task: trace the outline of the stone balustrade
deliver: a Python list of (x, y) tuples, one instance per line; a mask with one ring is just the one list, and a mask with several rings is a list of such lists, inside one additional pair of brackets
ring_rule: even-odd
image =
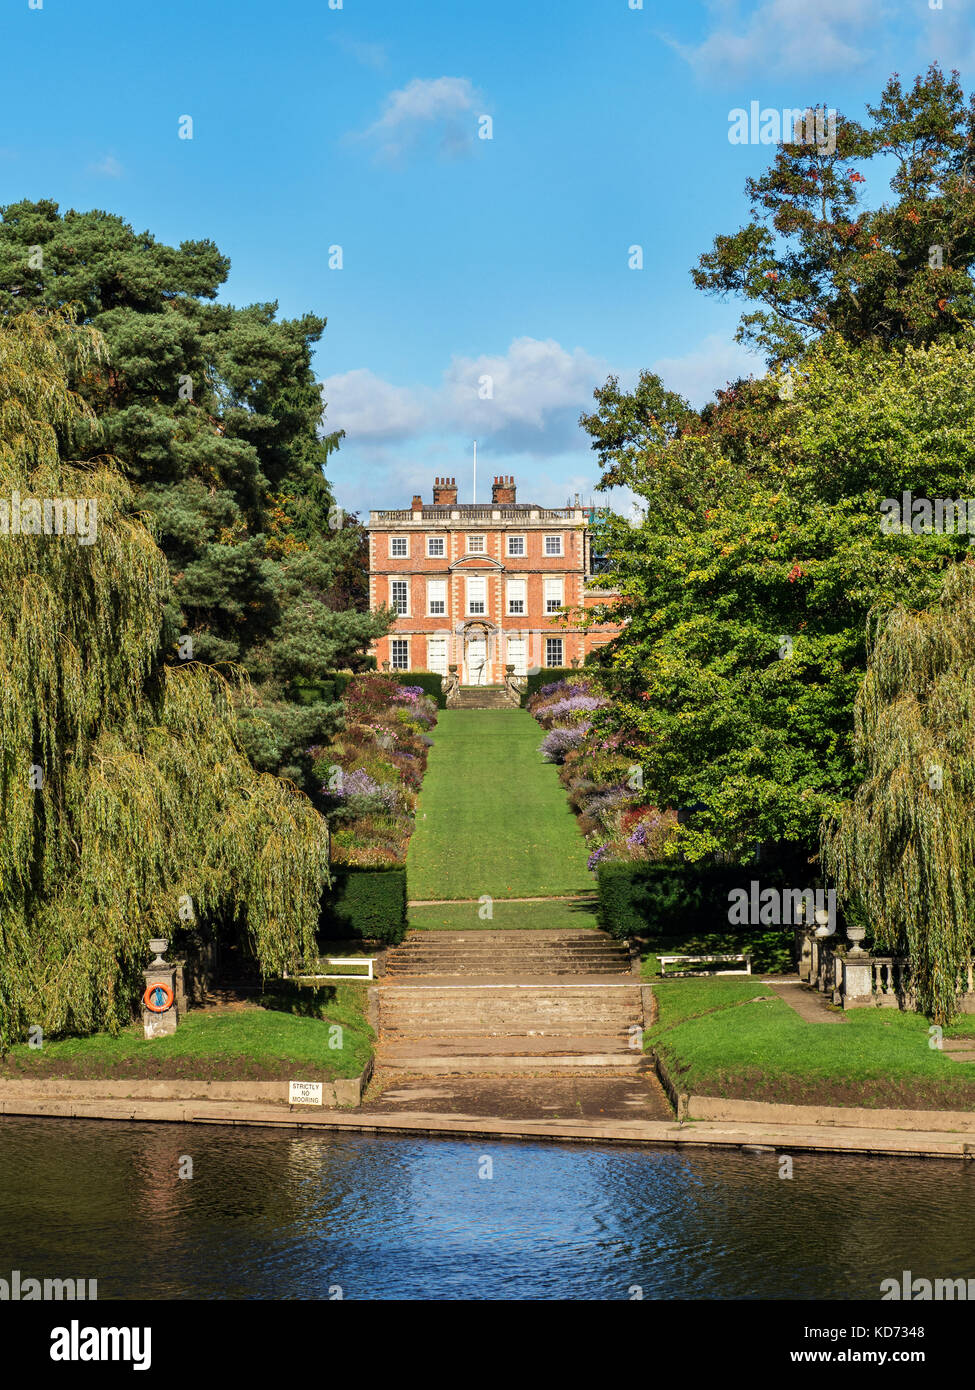
[[(908, 960), (903, 957), (854, 952), (841, 937), (817, 937), (815, 931), (798, 925), (795, 929), (795, 951), (798, 973), (802, 981), (828, 995), (833, 1003), (844, 1008), (871, 1006), (914, 1011), (917, 1001), (911, 987)], [(975, 1013), (975, 962), (970, 960), (962, 969), (958, 983), (960, 1013)]]

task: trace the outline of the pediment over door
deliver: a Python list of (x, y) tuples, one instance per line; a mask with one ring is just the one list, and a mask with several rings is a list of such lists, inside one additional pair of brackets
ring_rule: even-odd
[(474, 554), (466, 555), (451, 563), (449, 567), (451, 571), (462, 570), (466, 571), (479, 570), (493, 572), (504, 572), (505, 566), (490, 556)]

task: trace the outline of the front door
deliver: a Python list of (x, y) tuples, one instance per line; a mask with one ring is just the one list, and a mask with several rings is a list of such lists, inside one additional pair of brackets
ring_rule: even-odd
[(472, 636), (467, 638), (466, 647), (466, 684), (471, 685), (485, 684), (487, 680), (487, 658), (486, 639), (482, 636)]

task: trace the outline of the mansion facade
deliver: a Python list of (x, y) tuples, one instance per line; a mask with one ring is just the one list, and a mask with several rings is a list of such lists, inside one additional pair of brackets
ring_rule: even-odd
[(495, 477), (490, 503), (460, 504), (454, 478), (436, 478), (431, 506), (415, 495), (410, 508), (369, 512), (370, 607), (391, 606), (398, 615), (392, 632), (372, 645), (379, 669), (433, 671), (445, 676), (454, 665), (461, 685), (501, 685), (508, 665), (520, 676), (535, 668), (581, 665), (589, 653), (615, 636), (620, 627), (607, 625), (585, 629), (566, 625), (563, 609), (593, 607), (613, 594), (611, 589), (593, 593), (585, 587), (593, 572), (588, 509), (579, 504), (557, 509), (517, 501), (513, 477)]

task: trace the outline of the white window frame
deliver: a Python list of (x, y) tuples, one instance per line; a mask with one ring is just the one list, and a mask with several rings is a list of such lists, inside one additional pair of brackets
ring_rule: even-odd
[[(508, 579), (506, 583), (506, 612), (508, 616), (524, 616), (527, 611), (527, 581), (523, 579)], [(517, 608), (512, 605), (516, 603), (521, 605)]]
[[(482, 576), (466, 576), (465, 601), (466, 616), (486, 616), (488, 595), (486, 578)], [(481, 585), (482, 599), (476, 599), (472, 597), (472, 585)], [(481, 602), (481, 607), (476, 609), (472, 606), (474, 602)]]
[[(515, 675), (520, 676), (527, 674), (528, 652), (528, 638), (509, 634), (506, 637), (506, 663), (515, 665)], [(519, 663), (514, 661), (511, 652), (511, 646), (514, 641), (520, 644), (522, 656), (519, 670)]]
[[(402, 579), (394, 578), (390, 580), (390, 606), (392, 606), (399, 617), (410, 617), (410, 585), (408, 580)], [(395, 595), (398, 586), (402, 586), (405, 590), (405, 607), (401, 610), (398, 605)]]
[[(447, 579), (427, 579), (427, 616), (447, 616), (448, 587)], [(442, 592), (442, 597), (434, 598), (434, 591)], [(432, 606), (436, 603), (443, 605), (436, 609)]]
[[(409, 539), (409, 535), (391, 535), (389, 538), (389, 558), (409, 558), (410, 550)], [(394, 547), (401, 542), (406, 547), (401, 553), (395, 550)]]
[[(518, 535), (508, 535), (506, 542), (506, 553), (508, 557), (524, 557), (527, 550), (527, 537), (523, 534)], [(521, 547), (520, 551), (511, 549), (513, 541), (519, 543)]]
[[(546, 656), (545, 669), (558, 669), (564, 667), (564, 639), (560, 638), (547, 637), (545, 640), (546, 644), (545, 654)], [(549, 654), (551, 649), (556, 642), (558, 644), (559, 658), (557, 661), (551, 661)]]
[[(411, 655), (409, 638), (392, 638), (390, 641), (390, 670), (411, 670), (410, 659)], [(405, 662), (401, 665), (396, 662), (395, 655), (396, 651), (399, 646), (405, 647)]]
[[(544, 553), (546, 557), (562, 557), (564, 552), (563, 545), (563, 537), (560, 532), (559, 534), (547, 534), (544, 538)], [(557, 545), (556, 549), (549, 548), (552, 541)]]
[[(487, 553), (486, 544), (486, 535), (482, 533), (477, 533), (466, 536), (466, 547), (467, 553), (482, 555)], [(480, 542), (479, 546), (474, 545), (475, 541)]]
[[(445, 558), (446, 554), (446, 537), (441, 535), (427, 537), (427, 558)], [(431, 547), (439, 545), (440, 549), (436, 550)]]
[[(436, 636), (432, 635), (427, 637), (427, 668), (437, 674), (444, 675), (448, 674), (449, 652), (448, 640), (446, 636)], [(442, 670), (432, 664), (430, 649), (432, 643), (442, 647), (443, 653), (443, 663)]]
[[(543, 582), (544, 611), (547, 616), (557, 613), (565, 606), (564, 581), (561, 577), (557, 578), (546, 577)], [(551, 597), (550, 590), (558, 587), (558, 599)]]

